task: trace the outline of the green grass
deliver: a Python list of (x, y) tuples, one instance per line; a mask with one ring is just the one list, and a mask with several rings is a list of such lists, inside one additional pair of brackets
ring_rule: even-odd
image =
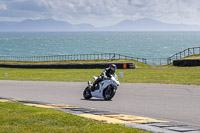
[[(116, 73), (118, 76), (120, 72), (124, 72), (124, 76), (123, 78), (119, 78), (119, 81), (125, 83), (151, 83), (172, 84), (183, 84), (196, 85), (200, 85), (200, 67), (184, 67), (162, 66), (150, 66), (146, 67), (147, 66), (135, 69), (118, 69)], [(6, 68), (0, 68), (0, 80), (11, 80), (32, 81), (57, 81), (78, 82), (86, 82), (89, 80), (93, 81), (92, 77), (93, 75), (98, 76), (104, 70), (102, 69), (28, 69)], [(9, 73), (7, 77), (5, 77), (5, 73)]]
[(159, 66), (157, 67), (146, 68), (140, 69), (132, 70), (119, 70), (123, 72), (124, 72), (125, 77), (119, 80), (122, 82), (135, 83), (151, 83), (170, 84), (179, 84), (196, 85), (200, 85), (200, 67), (172, 67), (168, 66), (164, 67)]
[(185, 60), (188, 59), (186, 60), (190, 59), (188, 60), (192, 59), (196, 59), (200, 60), (200, 54), (196, 54), (196, 55), (187, 56), (187, 57), (179, 59), (180, 60)]
[[(136, 69), (120, 69), (116, 71), (117, 75), (119, 75), (119, 72), (124, 72), (124, 76), (123, 78), (119, 78), (120, 82), (127, 83), (150, 83), (173, 84), (185, 84), (200, 85), (200, 67), (175, 67), (171, 64), (166, 66), (151, 66), (140, 62), (134, 61), (136, 66)], [(102, 69), (27, 69), (5, 68), (0, 68), (0, 80), (11, 80), (34, 81), (56, 81), (79, 82), (86, 82), (89, 80), (93, 81), (92, 77), (93, 75), (98, 76), (104, 70)], [(111, 63), (118, 62), (133, 62), (133, 60), (124, 60), (120, 59), (122, 60), (100, 60), (78, 61), (65, 61), (43, 62), (34, 62), (36, 64), (49, 64), (70, 63), (92, 63), (113, 62)], [(9, 62), (0, 62), (0, 63), (15, 64), (32, 64), (33, 62), (13, 62), (7, 61)], [(5, 77), (5, 73), (9, 73), (7, 77)]]
[(139, 62), (135, 60), (123, 59), (119, 59), (115, 60), (85, 60), (69, 61), (47, 61), (37, 62), (21, 61), (0, 61), (0, 64), (61, 64), (76, 63), (113, 63), (128, 62), (134, 62), (136, 67), (139, 68), (149, 67), (149, 65)]
[(112, 60), (106, 59), (104, 60), (76, 60), (60, 61), (37, 61), (39, 62), (35, 61), (37, 62), (23, 61), (0, 61), (0, 64), (61, 64), (65, 63), (63, 64), (68, 63), (105, 63), (120, 62), (134, 62), (132, 61), (136, 62), (134, 61), (138, 62), (136, 60), (124, 59), (118, 59)]
[(56, 110), (33, 107), (26, 106), (18, 103), (0, 103), (0, 132), (19, 133), (28, 133), (43, 132), (60, 133), (64, 132), (69, 133), (103, 133), (101, 132), (108, 133), (121, 133), (125, 132), (140, 133), (147, 133), (147, 131), (140, 130), (129, 127), (123, 126), (125, 125), (113, 124), (105, 124), (101, 122), (76, 116), (71, 114)]

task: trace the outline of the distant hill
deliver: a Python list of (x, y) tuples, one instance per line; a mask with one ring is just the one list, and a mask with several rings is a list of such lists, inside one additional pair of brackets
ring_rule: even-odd
[(95, 27), (90, 24), (71, 24), (67, 22), (61, 21), (57, 21), (53, 19), (46, 19), (34, 20), (28, 19), (21, 22), (12, 22), (0, 21), (0, 30), (1, 32), (6, 31), (200, 31), (200, 25), (191, 25), (177, 24), (173, 24), (165, 23), (149, 18), (144, 18), (135, 21), (129, 20), (124, 20), (116, 24), (111, 26), (101, 27)]
[(58, 21), (51, 19), (45, 19), (35, 20), (27, 19), (27, 20), (20, 22), (0, 22), (0, 31), (87, 31), (94, 30), (94, 27), (92, 25), (88, 24), (80, 24), (74, 25), (67, 22), (62, 21)]
[(130, 20), (124, 20), (119, 23), (112, 26), (103, 27), (102, 29), (104, 30), (115, 31), (200, 31), (200, 26), (197, 26), (193, 25), (193, 26), (181, 24), (171, 24), (165, 23), (149, 18), (145, 18), (134, 21)]

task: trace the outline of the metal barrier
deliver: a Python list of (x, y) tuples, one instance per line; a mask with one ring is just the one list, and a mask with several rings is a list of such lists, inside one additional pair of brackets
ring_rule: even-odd
[(27, 61), (31, 62), (46, 61), (72, 61), (89, 60), (106, 60), (106, 59), (110, 60), (123, 59), (127, 59), (136, 60), (141, 62), (146, 63), (146, 59), (144, 58), (133, 57), (119, 54), (113, 53), (103, 53), (99, 54), (83, 54), (67, 55), (61, 55), (45, 56), (32, 56), (28, 57), (14, 56), (0, 56), (0, 61)]
[(111, 60), (122, 59), (126, 59), (135, 60), (146, 64), (153, 65), (166, 65), (172, 63), (173, 61), (174, 60), (186, 57), (192, 55), (200, 54), (200, 47), (192, 47), (194, 48), (189, 48), (184, 50), (180, 52), (175, 54), (168, 58), (143, 58), (133, 57), (115, 53), (109, 53), (91, 54), (83, 54), (65, 55), (61, 55), (43, 56), (31, 56), (27, 57), (17, 56), (0, 56), (0, 61), (27, 61), (31, 62), (48, 61), (72, 61), (91, 60)]
[(168, 58), (168, 64), (172, 63), (174, 59), (175, 60), (180, 59), (188, 56), (200, 54), (200, 47), (192, 47), (194, 48), (189, 48), (182, 51), (173, 55)]
[(158, 65), (168, 65), (168, 58), (146, 58), (146, 64), (151, 65), (155, 65), (153, 66)]

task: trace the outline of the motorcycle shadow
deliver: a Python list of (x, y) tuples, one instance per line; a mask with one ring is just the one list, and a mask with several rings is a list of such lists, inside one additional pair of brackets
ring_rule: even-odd
[(108, 102), (113, 100), (109, 100), (99, 99), (82, 99), (84, 98), (80, 99), (80, 100), (89, 101), (101, 101)]

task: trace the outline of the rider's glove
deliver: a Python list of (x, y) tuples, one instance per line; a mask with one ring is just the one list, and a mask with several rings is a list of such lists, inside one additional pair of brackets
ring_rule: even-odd
[(103, 79), (106, 80), (109, 78), (106, 76), (105, 75)]

